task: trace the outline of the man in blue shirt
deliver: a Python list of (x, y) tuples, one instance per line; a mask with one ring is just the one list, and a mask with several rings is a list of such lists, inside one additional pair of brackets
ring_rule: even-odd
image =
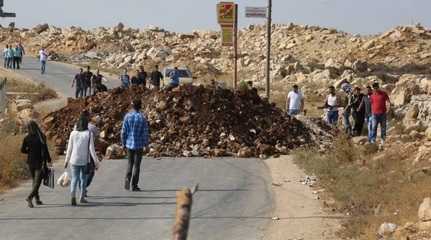
[(180, 73), (178, 69), (178, 67), (175, 67), (173, 71), (170, 72), (169, 76), (171, 80), (169, 84), (166, 88), (169, 91), (179, 86), (180, 80)]
[(140, 171), (140, 167), (143, 153), (143, 148), (149, 145), (149, 126), (147, 120), (144, 115), (140, 112), (142, 104), (141, 100), (137, 99), (132, 102), (132, 111), (127, 114), (124, 119), (121, 134), (121, 138), (123, 147), (127, 149), (128, 155), (128, 165), (125, 184), (125, 189), (130, 191), (130, 184), (132, 187), (132, 191), (140, 191), (140, 188), (138, 186)]

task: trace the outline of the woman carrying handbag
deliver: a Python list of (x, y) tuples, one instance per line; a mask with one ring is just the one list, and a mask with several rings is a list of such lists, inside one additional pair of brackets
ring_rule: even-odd
[(95, 151), (94, 141), (94, 137), (88, 129), (88, 119), (85, 115), (81, 115), (77, 124), (76, 130), (72, 131), (70, 135), (65, 161), (65, 170), (70, 163), (71, 173), (71, 206), (77, 206), (76, 193), (79, 183), (81, 189), (80, 194), (80, 203), (87, 203), (85, 196), (87, 181), (86, 177), (88, 172), (87, 169), (91, 161), (90, 156), (94, 159), (95, 166), (97, 170), (99, 161)]
[(44, 135), (35, 121), (31, 120), (28, 124), (28, 135), (24, 139), (21, 149), (21, 152), (28, 155), (27, 162), (33, 181), (32, 190), (30, 194), (26, 199), (29, 208), (33, 208), (33, 198), (35, 198), (36, 205), (43, 205), (42, 201), (40, 200), (39, 191), (40, 186), (44, 177), (47, 173), (48, 169), (48, 165), (52, 168), (51, 160), (47, 144), (45, 135)]

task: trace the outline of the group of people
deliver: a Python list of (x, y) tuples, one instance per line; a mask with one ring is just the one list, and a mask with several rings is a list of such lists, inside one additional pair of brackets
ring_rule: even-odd
[[(99, 127), (101, 123), (101, 119), (97, 117), (92, 117), (90, 111), (83, 111), (69, 137), (64, 166), (66, 172), (69, 167), (71, 173), (70, 190), (70, 202), (72, 206), (88, 203), (87, 199), (88, 193), (87, 189), (91, 184), (96, 172), (101, 164), (96, 152), (96, 146), (99, 136)], [(126, 171), (124, 189), (134, 191), (141, 191), (138, 185), (139, 181), (141, 163), (144, 149), (149, 145), (149, 125), (147, 120), (143, 113), (141, 113), (142, 103), (139, 99), (132, 102), (131, 111), (125, 115), (121, 131), (121, 142), (128, 155), (128, 165)], [(31, 191), (26, 200), (28, 207), (34, 208), (33, 199), (37, 205), (42, 205), (43, 203), (40, 198), (39, 189), (43, 179), (46, 175), (47, 169), (52, 167), (52, 162), (49, 152), (46, 137), (41, 130), (35, 121), (28, 122), (28, 133), (23, 142), (21, 151), (28, 155), (27, 162), (33, 181), (33, 186)], [(79, 198), (76, 197), (79, 191)]]
[[(124, 69), (123, 73), (120, 75), (119, 79), (121, 83), (121, 88), (128, 88), (131, 86), (141, 86), (145, 88), (147, 87), (147, 78), (151, 79), (150, 80), (149, 85), (152, 89), (160, 90), (161, 82), (164, 78), (163, 74), (159, 70), (159, 66), (156, 64), (153, 70), (149, 75), (145, 70), (143, 66), (142, 66), (137, 70), (135, 75), (131, 77), (130, 76), (127, 69)], [(164, 89), (170, 90), (174, 89), (180, 85), (180, 73), (177, 66), (169, 73), (170, 83)]]
[[(362, 136), (365, 123), (367, 123), (368, 135), (368, 139), (370, 143), (376, 143), (379, 125), (381, 130), (382, 146), (383, 146), (386, 138), (387, 122), (387, 114), (391, 107), (391, 103), (387, 93), (380, 89), (379, 83), (376, 82), (371, 85), (366, 87), (366, 93), (362, 93), (362, 89), (358, 87), (353, 88), (351, 84), (345, 80), (340, 85), (341, 90), (345, 93), (345, 100), (337, 94), (336, 87), (332, 86), (328, 87), (329, 93), (326, 98), (323, 106), (318, 108), (326, 110), (325, 119), (329, 125), (337, 126), (340, 115), (340, 109), (342, 109), (342, 116), (345, 132), (350, 136)], [(294, 84), (292, 91), (290, 91), (287, 97), (287, 111), (289, 115), (294, 116), (304, 112), (304, 96), (300, 91), (298, 86)]]
[(13, 69), (20, 69), (22, 62), (23, 57), (25, 54), (25, 50), (22, 44), (20, 43), (19, 43), (15, 45), (17, 46), (10, 45), (6, 45), (3, 51), (4, 67), (4, 68)]
[(74, 79), (72, 81), (72, 88), (75, 87), (75, 97), (78, 98), (93, 95), (99, 92), (103, 92), (108, 90), (106, 86), (103, 83), (104, 76), (101, 74), (99, 68), (94, 75), (91, 71), (91, 67), (87, 65), (87, 69), (85, 72), (81, 67), (79, 73), (75, 75)]

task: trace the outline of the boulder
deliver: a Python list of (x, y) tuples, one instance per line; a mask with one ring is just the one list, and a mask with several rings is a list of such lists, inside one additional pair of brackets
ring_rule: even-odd
[(16, 107), (16, 111), (20, 112), (21, 111), (25, 109), (29, 109), (33, 108), (33, 105), (31, 100), (27, 99), (19, 99), (15, 100)]
[(46, 24), (40, 24), (36, 26), (32, 29), (33, 31), (34, 32), (38, 34), (40, 34), (48, 30), (49, 29), (49, 25), (45, 23)]
[(423, 221), (431, 221), (431, 198), (425, 198), (421, 204), (419, 208), (418, 213), (419, 220)]
[(383, 223), (379, 228), (377, 233), (378, 233), (379, 236), (384, 238), (386, 237), (390, 237), (394, 234), (397, 229), (398, 226), (396, 224), (392, 223)]
[(431, 142), (431, 125), (430, 128), (429, 126), (425, 132), (425, 136), (429, 142), (430, 140)]

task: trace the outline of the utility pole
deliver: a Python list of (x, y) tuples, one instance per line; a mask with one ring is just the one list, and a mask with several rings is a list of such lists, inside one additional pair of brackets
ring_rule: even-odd
[(234, 81), (233, 85), (235, 90), (237, 89), (238, 79), (238, 4), (235, 4), (235, 11), (234, 30), (234, 75), (233, 77)]
[(266, 94), (269, 101), (270, 98), (270, 85), (271, 61), (271, 44), (272, 24), (272, 0), (268, 0), (268, 5), (267, 24), (267, 54), (266, 73)]

